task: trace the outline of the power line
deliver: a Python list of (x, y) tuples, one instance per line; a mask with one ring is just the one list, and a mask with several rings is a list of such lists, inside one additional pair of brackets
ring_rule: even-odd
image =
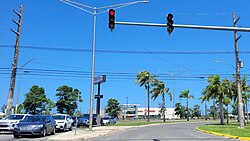
[[(161, 55), (168, 54), (181, 54), (179, 55), (198, 54), (234, 54), (234, 51), (230, 50), (207, 50), (203, 51), (199, 50), (189, 51), (170, 51), (172, 50), (166, 51), (148, 51), (150, 50), (145, 51), (141, 51), (137, 50), (133, 51), (129, 50), (115, 50), (101, 49), (97, 49), (96, 52), (102, 53), (106, 53), (123, 54), (157, 54)], [(37, 46), (21, 45), (23, 46), (19, 46), (20, 48), (27, 49), (42, 50), (59, 51), (63, 51), (80, 52), (90, 52), (93, 50), (89, 49), (69, 48), (57, 47), (53, 47)], [(12, 48), (15, 46), (13, 45), (0, 45), (1, 48)], [(243, 51), (239, 51), (240, 54), (250, 54), (250, 51), (244, 50)]]
[[(92, 72), (86, 71), (81, 71), (73, 70), (75, 71), (69, 70), (64, 70), (44, 69), (29, 69), (25, 68), (27, 69), (23, 69), (23, 75), (28, 76), (32, 76), (32, 78), (36, 77), (37, 78), (45, 78), (43, 77), (50, 78), (62, 78), (79, 79), (90, 79), (91, 73)], [(160, 74), (156, 74), (160, 80), (177, 80), (196, 81), (202, 81), (206, 78), (210, 76), (216, 74), (211, 73), (201, 74), (189, 74), (183, 75), (185, 74), (177, 75), (162, 73), (158, 73)], [(102, 72), (100, 71), (95, 73), (98, 75), (106, 74), (108, 78), (108, 79), (115, 80), (135, 80), (136, 78), (137, 73), (129, 72)], [(5, 76), (10, 74), (12, 69), (8, 68), (0, 68), (0, 76)], [(232, 77), (232, 74), (220, 73), (222, 74), (217, 74), (225, 78), (230, 77)], [(250, 74), (246, 74), (244, 75), (250, 76)], [(21, 68), (16, 68), (19, 69)]]

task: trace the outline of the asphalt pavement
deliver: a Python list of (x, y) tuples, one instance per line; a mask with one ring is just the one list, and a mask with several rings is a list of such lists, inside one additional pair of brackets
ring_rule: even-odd
[(174, 123), (160, 124), (152, 126), (153, 125), (135, 127), (125, 131), (114, 134), (88, 139), (88, 141), (226, 141), (230, 140), (233, 141), (237, 141), (237, 139), (226, 137), (219, 136), (202, 132), (196, 130), (196, 127), (205, 124), (205, 122), (183, 122), (179, 123)]
[[(74, 129), (71, 131), (57, 133), (53, 135), (40, 138), (24, 138), (14, 139), (12, 135), (1, 135), (0, 140), (9, 141), (17, 140), (20, 141), (24, 140), (49, 141), (80, 141), (84, 140), (93, 141), (140, 141), (162, 141), (166, 140), (177, 141), (202, 141), (207, 140), (211, 141), (228, 140), (238, 140), (228, 137), (222, 137), (219, 135), (208, 133), (201, 132), (196, 130), (196, 127), (200, 125), (205, 124), (205, 122), (183, 122), (181, 123), (155, 124), (139, 126), (109, 126), (93, 127), (93, 130), (91, 131), (87, 128), (77, 128), (77, 130)], [(240, 140), (245, 140), (244, 138)]]

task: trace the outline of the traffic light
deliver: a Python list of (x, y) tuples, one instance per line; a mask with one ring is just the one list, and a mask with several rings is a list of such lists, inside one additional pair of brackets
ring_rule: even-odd
[(169, 13), (167, 16), (167, 30), (169, 34), (169, 35), (173, 32), (174, 28), (173, 23), (173, 14)]
[(109, 11), (109, 27), (111, 30), (112, 31), (115, 27), (115, 10), (111, 9)]

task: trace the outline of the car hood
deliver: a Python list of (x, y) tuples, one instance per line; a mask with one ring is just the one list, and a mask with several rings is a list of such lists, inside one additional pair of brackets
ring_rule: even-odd
[(42, 122), (19, 122), (18, 125), (20, 126), (33, 125), (41, 125), (45, 123)]
[(65, 122), (65, 120), (55, 120), (57, 124), (58, 123), (61, 122)]
[(21, 120), (0, 120), (0, 123), (17, 123)]

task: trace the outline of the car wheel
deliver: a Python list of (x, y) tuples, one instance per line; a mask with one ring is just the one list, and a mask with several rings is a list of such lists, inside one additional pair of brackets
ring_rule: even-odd
[(19, 135), (14, 135), (14, 138), (19, 138)]
[(47, 132), (46, 128), (44, 128), (42, 135), (44, 138), (46, 136)]
[(55, 128), (57, 127), (53, 127), (52, 133), (50, 134), (55, 135), (56, 129)]
[(67, 127), (65, 123), (63, 130), (65, 133), (67, 129)]

